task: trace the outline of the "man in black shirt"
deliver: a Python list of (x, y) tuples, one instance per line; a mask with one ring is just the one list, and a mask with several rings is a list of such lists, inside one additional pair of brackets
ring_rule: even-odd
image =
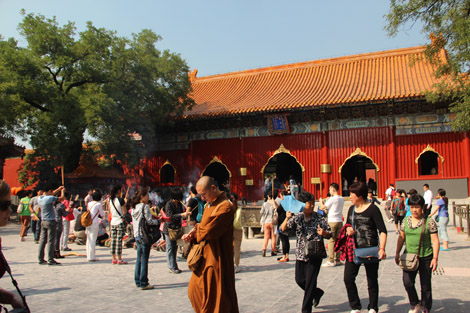
[(199, 203), (203, 204), (204, 203), (200, 196), (197, 193), (195, 186), (191, 186), (190, 193), (191, 199), (188, 201), (187, 206), (191, 212), (189, 225), (193, 226), (201, 220), (203, 212), (203, 208), (201, 211), (199, 208)]

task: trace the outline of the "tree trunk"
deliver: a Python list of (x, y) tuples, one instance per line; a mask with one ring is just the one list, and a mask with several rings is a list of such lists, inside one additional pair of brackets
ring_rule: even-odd
[(64, 172), (67, 173), (73, 172), (79, 165), (81, 155), (83, 147), (83, 135), (81, 136), (75, 136), (74, 140), (70, 140), (64, 148), (63, 157)]

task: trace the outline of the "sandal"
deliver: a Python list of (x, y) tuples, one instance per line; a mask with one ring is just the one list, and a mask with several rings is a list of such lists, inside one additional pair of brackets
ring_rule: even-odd
[(289, 262), (289, 258), (283, 258), (279, 260), (277, 261), (279, 262)]
[(129, 263), (125, 261), (121, 259), (122, 260), (118, 260), (117, 263), (119, 265), (123, 264), (127, 264)]

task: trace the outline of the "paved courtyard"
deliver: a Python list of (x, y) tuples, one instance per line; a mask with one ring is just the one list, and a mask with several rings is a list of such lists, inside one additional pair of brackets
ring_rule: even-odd
[[(192, 312), (192, 308), (187, 296), (187, 287), (191, 273), (187, 268), (184, 260), (179, 260), (179, 266), (184, 271), (181, 275), (170, 274), (167, 270), (165, 253), (152, 251), (149, 266), (149, 281), (155, 286), (155, 290), (143, 291), (136, 288), (133, 281), (133, 276), (136, 253), (134, 249), (124, 249), (124, 259), (129, 261), (129, 265), (112, 265), (108, 248), (97, 247), (97, 257), (102, 261), (94, 263), (87, 262), (85, 256), (69, 256), (61, 260), (63, 266), (46, 266), (37, 264), (38, 245), (33, 243), (31, 232), (25, 242), (19, 242), (19, 225), (12, 224), (0, 229), (4, 254), (9, 261), (15, 277), (24, 293), (33, 312)], [(261, 238), (243, 240), (242, 247), (241, 272), (235, 276), (240, 312), (299, 312), (303, 293), (294, 280), (294, 253), (295, 242), (291, 239), (291, 262), (278, 264), (275, 257), (261, 257)], [(434, 299), (433, 312), (470, 312), (470, 242), (466, 241), (466, 235), (457, 234), (456, 229), (449, 229), (451, 252), (441, 252), (439, 260), (439, 271), (433, 277), (433, 295)], [(402, 284), (401, 271), (395, 264), (393, 258), (397, 240), (392, 224), (387, 224), (389, 231), (389, 238), (387, 244), (387, 259), (380, 264), (379, 282), (380, 288), (380, 312), (406, 312), (409, 308), (405, 291)], [(349, 312), (345, 287), (342, 280), (344, 265), (332, 268), (322, 268), (319, 277), (319, 286), (326, 291), (318, 308), (313, 312)], [(357, 281), (363, 307), (367, 307), (367, 286), (364, 269), (360, 269)], [(13, 291), (9, 277), (5, 276), (0, 281), (0, 287)], [(71, 244), (72, 251), (80, 254), (85, 254), (85, 247)]]

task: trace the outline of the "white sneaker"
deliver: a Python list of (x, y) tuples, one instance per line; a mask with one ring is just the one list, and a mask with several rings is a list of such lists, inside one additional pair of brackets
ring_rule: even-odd
[(378, 312), (374, 309), (369, 309), (369, 311), (367, 312), (372, 313), (376, 313)]
[(234, 271), (235, 269), (235, 273), (239, 273), (240, 271), (240, 267), (239, 266), (235, 266), (235, 267)]
[(362, 310), (351, 310), (350, 313), (361, 313)]
[(412, 306), (410, 310), (409, 309), (408, 313), (419, 313), (421, 311), (421, 307), (420, 304), (415, 305), (417, 306)]
[(329, 261), (325, 262), (327, 263), (322, 264), (322, 267), (332, 267), (336, 266), (336, 263), (332, 263)]

